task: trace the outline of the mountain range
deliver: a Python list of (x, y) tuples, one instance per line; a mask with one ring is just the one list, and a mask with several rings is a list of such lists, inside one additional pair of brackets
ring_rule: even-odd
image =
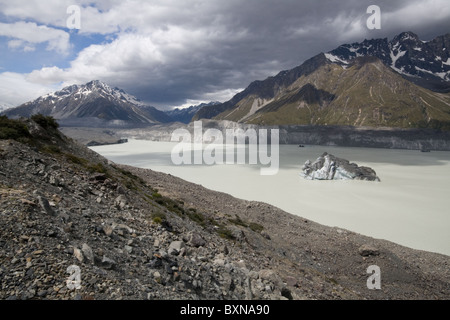
[(112, 88), (100, 81), (96, 80), (83, 85), (73, 85), (1, 113), (10, 117), (28, 117), (37, 113), (52, 116), (63, 126), (98, 127), (139, 127), (172, 122), (188, 123), (200, 119), (224, 120), (259, 125), (325, 125), (412, 128), (428, 128), (450, 130), (450, 33), (427, 42), (421, 40), (413, 32), (404, 32), (392, 38), (365, 40), (361, 43), (345, 44), (327, 53), (321, 53), (307, 60), (301, 65), (261, 81), (254, 81), (243, 91), (224, 103), (216, 102), (163, 112), (142, 102), (135, 97), (118, 88)]
[(163, 123), (179, 122), (189, 123), (194, 115), (202, 108), (219, 104), (220, 102), (205, 103), (187, 108), (177, 108), (167, 111), (159, 110), (152, 106), (143, 103), (135, 97), (118, 88), (112, 88), (105, 83), (98, 80), (95, 80), (83, 85), (74, 85), (66, 87), (59, 91), (42, 96), (35, 100), (14, 108), (10, 105), (0, 105), (0, 112), (12, 118), (23, 117), (29, 117), (34, 114), (40, 113), (46, 116), (53, 116), (62, 126), (98, 127), (137, 127)]
[(217, 102), (202, 103), (198, 105), (191, 106), (187, 108), (176, 108), (172, 110), (166, 111), (166, 114), (170, 117), (172, 121), (177, 122), (185, 123), (186, 124), (190, 123), (193, 117), (200, 109), (209, 107), (217, 105), (222, 103), (221, 102)]
[(327, 53), (321, 53), (305, 62), (300, 66), (280, 73), (263, 81), (255, 81), (244, 90), (225, 103), (201, 110), (194, 116), (193, 120), (204, 119), (227, 120), (244, 123), (264, 125), (333, 125), (414, 128), (430, 128), (450, 130), (450, 52), (450, 33), (428, 42), (421, 41), (413, 32), (405, 32), (390, 40), (384, 39), (365, 40), (365, 42), (343, 45)]

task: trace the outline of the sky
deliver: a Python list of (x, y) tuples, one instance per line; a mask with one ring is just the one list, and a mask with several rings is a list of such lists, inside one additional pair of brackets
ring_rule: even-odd
[[(413, 31), (425, 42), (450, 32), (450, 0), (399, 0), (393, 1), (357, 0), (108, 0), (0, 0), (0, 104), (16, 106), (72, 84), (83, 84), (93, 80), (101, 80), (113, 87), (118, 87), (160, 110), (212, 101), (227, 101), (253, 81), (260, 80), (300, 65), (306, 60), (322, 52), (328, 52), (343, 44), (375, 38), (391, 38), (404, 31)], [(370, 4), (380, 7), (380, 29), (368, 28), (367, 21), (373, 18), (373, 12), (366, 12)]]

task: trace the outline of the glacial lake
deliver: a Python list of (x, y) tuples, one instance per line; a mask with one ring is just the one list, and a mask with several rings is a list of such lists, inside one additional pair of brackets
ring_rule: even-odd
[[(450, 255), (450, 152), (439, 152), (423, 153), (419, 151), (311, 146), (300, 148), (296, 145), (280, 145), (279, 170), (276, 175), (260, 175), (260, 165), (241, 164), (197, 165), (174, 165), (171, 158), (171, 151), (178, 143), (166, 142), (157, 142), (131, 139), (126, 144), (92, 147), (90, 148), (113, 162), (164, 172), (201, 185), (207, 188), (227, 193), (241, 199), (259, 201), (271, 204), (291, 213), (331, 227), (338, 227), (376, 238), (388, 240), (412, 248)], [(324, 151), (363, 166), (369, 166), (375, 170), (382, 182), (352, 181), (314, 181), (306, 180), (300, 176), (302, 165), (308, 160), (315, 161)]]

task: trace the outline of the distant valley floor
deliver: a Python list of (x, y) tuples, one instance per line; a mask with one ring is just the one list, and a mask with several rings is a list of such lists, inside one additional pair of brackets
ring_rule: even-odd
[[(319, 145), (350, 147), (380, 148), (393, 149), (402, 149), (428, 151), (450, 151), (450, 132), (430, 129), (410, 129), (376, 128), (338, 126), (293, 126), (261, 127), (226, 121), (203, 120), (203, 129), (216, 128), (225, 132), (226, 129), (257, 129), (261, 128), (268, 129), (279, 129), (280, 144)], [(109, 144), (118, 142), (124, 138), (131, 138), (155, 141), (171, 141), (172, 133), (177, 129), (184, 128), (193, 134), (193, 123), (187, 125), (179, 123), (156, 125), (143, 128), (130, 129), (118, 128), (95, 128), (65, 127), (61, 129), (63, 133), (85, 145), (90, 143), (101, 144)]]

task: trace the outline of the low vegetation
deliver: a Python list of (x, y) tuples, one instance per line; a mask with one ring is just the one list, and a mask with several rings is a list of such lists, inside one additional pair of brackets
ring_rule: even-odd
[(65, 153), (67, 154), (64, 154), (68, 161), (72, 162), (74, 164), (85, 166), (89, 162), (85, 159), (81, 158), (69, 153)]
[(232, 240), (236, 240), (236, 238), (233, 234), (231, 230), (230, 230), (225, 226), (220, 226), (217, 232), (219, 236), (225, 239)]
[(58, 129), (59, 127), (59, 125), (55, 119), (51, 116), (45, 116), (41, 114), (37, 114), (32, 116), (31, 115), (31, 120), (32, 120), (38, 124), (45, 129)]
[(186, 212), (188, 218), (203, 227), (205, 227), (207, 222), (207, 218), (201, 213), (197, 212), (198, 211), (194, 208), (189, 208)]
[(151, 216), (152, 216), (152, 220), (154, 223), (161, 224), (167, 219), (166, 214), (160, 211), (155, 211), (157, 212), (153, 212)]
[(24, 123), (19, 120), (10, 119), (5, 116), (0, 116), (0, 139), (4, 140), (9, 139), (18, 140), (22, 138), (28, 138), (31, 136), (27, 127)]
[(237, 215), (236, 216), (234, 219), (229, 219), (229, 222), (234, 223), (232, 224), (238, 225), (243, 227), (248, 228), (255, 232), (260, 233), (264, 228), (263, 226), (257, 223), (252, 222), (248, 222), (243, 220)]
[(97, 163), (95, 164), (94, 164), (87, 166), (87, 169), (92, 173), (97, 173), (108, 174), (108, 169), (101, 163)]
[(53, 154), (61, 154), (62, 152), (60, 148), (60, 147), (53, 145), (43, 145), (42, 147), (41, 145), (40, 151), (44, 153)]

